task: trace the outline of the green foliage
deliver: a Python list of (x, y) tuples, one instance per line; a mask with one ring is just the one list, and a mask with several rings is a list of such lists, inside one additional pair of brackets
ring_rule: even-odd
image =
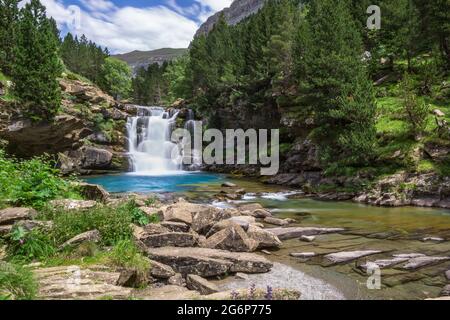
[(136, 77), (132, 79), (133, 94), (133, 98), (136, 103), (143, 105), (156, 105), (161, 104), (163, 100), (163, 96), (165, 96), (167, 91), (167, 86), (168, 84), (163, 76), (169, 64), (165, 63), (160, 66), (160, 65), (156, 63), (150, 65), (146, 68), (140, 68), (137, 72)]
[(66, 180), (59, 176), (59, 172), (49, 160), (45, 157), (39, 157), (20, 162), (14, 159), (10, 159), (6, 158), (4, 151), (0, 149), (0, 187), (3, 191), (0, 195), (0, 203), (9, 203), (14, 205), (27, 206), (31, 206), (37, 208), (42, 208), (48, 201), (59, 198), (79, 197), (74, 187)]
[(146, 274), (150, 267), (150, 263), (148, 259), (142, 255), (136, 246), (133, 241), (128, 239), (119, 241), (113, 248), (109, 256), (111, 263), (115, 266), (120, 268), (131, 269), (136, 270), (142, 274)]
[(16, 25), (18, 17), (19, 11), (18, 6), (19, 0), (0, 0), (0, 70), (9, 75), (11, 73), (15, 55), (14, 53), (14, 49), (16, 38)]
[(405, 117), (410, 128), (411, 134), (416, 138), (420, 137), (423, 133), (427, 125), (428, 116), (430, 111), (429, 107), (426, 103), (418, 101), (416, 94), (414, 92), (414, 87), (411, 79), (409, 75), (405, 74), (403, 80), (401, 84), (401, 89), (403, 101), (403, 113)]
[(66, 66), (72, 71), (92, 81), (97, 84), (102, 84), (102, 68), (109, 53), (107, 49), (97, 45), (93, 42), (88, 40), (86, 36), (82, 35), (80, 39), (76, 35), (75, 37), (69, 32), (65, 37), (61, 45), (61, 56)]
[(105, 61), (103, 65), (101, 74), (102, 78), (102, 86), (104, 90), (105, 90), (115, 97), (124, 99), (128, 97), (131, 91), (132, 85), (132, 73), (130, 68), (127, 63), (117, 59), (109, 57)]
[(42, 219), (49, 219), (54, 221), (54, 225), (51, 235), (57, 245), (59, 245), (79, 234), (96, 229), (99, 231), (102, 237), (102, 244), (109, 246), (115, 245), (118, 241), (131, 238), (132, 234), (132, 230), (131, 225), (133, 221), (133, 213), (130, 209), (131, 206), (127, 203), (116, 208), (102, 207), (97, 207), (89, 210), (85, 210), (77, 212), (68, 212), (61, 210), (50, 210), (42, 215)]
[(27, 300), (33, 300), (36, 296), (38, 287), (36, 282), (31, 271), (21, 266), (0, 261), (0, 296), (0, 300), (4, 299)]
[(185, 55), (170, 63), (167, 67), (163, 77), (168, 86), (165, 101), (170, 104), (174, 102), (181, 97), (190, 98), (192, 94), (192, 90), (190, 81), (189, 76), (187, 73), (187, 69), (189, 64), (189, 55)]
[(312, 4), (306, 20), (303, 33), (299, 36), (300, 46), (303, 51), (299, 61), (298, 69), (304, 71), (300, 76), (301, 89), (304, 93), (304, 99), (309, 102), (311, 113), (314, 114), (317, 127), (313, 132), (313, 136), (320, 147), (322, 159), (326, 166), (337, 164), (354, 165), (367, 164), (374, 158), (375, 134), (375, 100), (371, 83), (362, 60), (363, 45), (350, 13), (347, 1), (340, 1), (337, 5), (335, 1), (326, 0), (321, 2), (316, 1)]
[(63, 69), (58, 54), (59, 39), (56, 37), (54, 29), (54, 22), (46, 17), (45, 9), (38, 0), (31, 0), (31, 2), (26, 4), (20, 11), (19, 18), (17, 25), (17, 31), (16, 44), (14, 48), (14, 63), (12, 69), (12, 80), (14, 83), (14, 93), (30, 118), (35, 121), (46, 120), (52, 120), (59, 110), (61, 102), (61, 91), (58, 82), (56, 78), (60, 76)]
[(8, 256), (11, 261), (25, 263), (37, 260), (44, 260), (54, 255), (57, 251), (52, 240), (48, 234), (37, 229), (28, 232), (24, 228), (19, 226), (13, 229), (9, 237)]

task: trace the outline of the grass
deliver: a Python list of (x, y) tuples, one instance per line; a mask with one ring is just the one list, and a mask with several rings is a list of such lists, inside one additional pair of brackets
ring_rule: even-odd
[(7, 300), (11, 299), (20, 300), (33, 300), (36, 296), (38, 287), (36, 282), (31, 271), (19, 265), (13, 264), (8, 263), (0, 261), (0, 300)]

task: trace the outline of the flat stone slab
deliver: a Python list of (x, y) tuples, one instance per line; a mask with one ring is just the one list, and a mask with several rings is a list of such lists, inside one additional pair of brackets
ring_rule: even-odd
[(272, 268), (273, 264), (265, 258), (256, 254), (248, 253), (238, 253), (221, 250), (204, 248), (187, 248), (165, 247), (161, 248), (148, 249), (147, 253), (152, 260), (155, 260), (172, 267), (175, 271), (184, 275), (192, 274), (204, 277), (211, 277), (233, 273), (241, 272), (246, 273), (263, 273), (268, 272)]
[(0, 210), (0, 225), (9, 225), (13, 224), (18, 221), (25, 220), (29, 220), (37, 216), (37, 212), (34, 209), (30, 208), (5, 208), (7, 209)]
[(187, 287), (191, 290), (194, 290), (200, 292), (200, 294), (205, 295), (216, 293), (220, 291), (218, 287), (214, 284), (203, 278), (197, 275), (188, 275), (186, 278), (186, 283)]
[(168, 266), (156, 261), (150, 260), (150, 267), (151, 267), (150, 271), (150, 275), (156, 278), (161, 279), (168, 279), (176, 275), (173, 269), (169, 266)]
[(389, 268), (405, 262), (409, 261), (409, 258), (392, 258), (394, 259), (389, 259), (379, 260), (368, 262), (367, 262), (359, 267), (363, 270), (366, 271), (371, 268), (375, 268), (376, 267), (382, 269)]
[(197, 244), (199, 238), (197, 234), (193, 233), (170, 232), (166, 233), (154, 234), (147, 235), (139, 239), (147, 246), (153, 248), (160, 247), (174, 246), (185, 247), (191, 247)]
[(438, 264), (442, 262), (450, 260), (450, 257), (433, 257), (425, 256), (423, 257), (418, 257), (410, 259), (407, 264), (403, 266), (403, 269), (408, 270), (417, 270), (417, 269), (432, 265)]
[(132, 293), (131, 289), (118, 286), (116, 284), (120, 277), (120, 273), (105, 271), (97, 271), (86, 269), (82, 269), (77, 266), (68, 266), (64, 267), (58, 267), (39, 269), (33, 271), (39, 284), (39, 291), (38, 295), (40, 299), (49, 300), (96, 300), (104, 298), (110, 298), (120, 300), (125, 300), (130, 298)]
[(324, 234), (337, 233), (345, 231), (345, 229), (339, 228), (328, 228), (306, 227), (290, 227), (286, 228), (275, 228), (265, 229), (270, 232), (271, 232), (277, 236), (281, 240), (286, 240), (290, 239), (299, 238), (303, 236), (313, 236), (320, 235)]
[(334, 264), (347, 263), (360, 258), (364, 257), (381, 253), (383, 251), (372, 250), (369, 250), (365, 251), (346, 251), (335, 253), (329, 254), (324, 257), (325, 262), (330, 264)]
[(312, 252), (304, 252), (302, 253), (290, 253), (290, 256), (295, 258), (308, 259), (312, 258), (316, 256), (316, 253)]

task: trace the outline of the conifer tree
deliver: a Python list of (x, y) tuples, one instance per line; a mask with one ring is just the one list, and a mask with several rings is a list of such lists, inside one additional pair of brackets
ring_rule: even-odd
[(303, 49), (303, 56), (299, 57), (303, 75), (302, 89), (314, 115), (317, 128), (314, 132), (314, 136), (321, 149), (322, 158), (327, 165), (343, 162), (347, 165), (357, 165), (366, 163), (372, 158), (375, 141), (374, 119), (375, 115), (375, 106), (371, 83), (368, 78), (362, 58), (363, 50), (361, 38), (349, 10), (348, 1), (323, 0), (313, 2), (306, 21), (305, 30), (300, 39), (300, 45)]
[(14, 83), (14, 93), (30, 117), (35, 120), (51, 120), (57, 113), (59, 109), (61, 101), (61, 92), (57, 78), (61, 75), (62, 67), (58, 54), (58, 43), (51, 20), (46, 17), (45, 8), (38, 0), (33, 0), (20, 10), (19, 21), (17, 27), (17, 40), (14, 52), (15, 56), (14, 64), (12, 70), (12, 79)]
[(16, 33), (16, 27), (19, 11), (18, 6), (19, 0), (0, 0), (0, 70), (6, 74), (10, 75), (13, 62), (14, 62), (14, 52)]

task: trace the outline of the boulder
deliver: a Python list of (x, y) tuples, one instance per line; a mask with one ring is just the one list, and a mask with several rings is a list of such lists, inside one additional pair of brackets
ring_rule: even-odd
[(381, 253), (382, 251), (371, 250), (368, 250), (364, 251), (347, 251), (329, 254), (325, 256), (324, 257), (325, 263), (335, 265), (333, 264), (347, 263), (360, 258), (364, 257)]
[(264, 220), (264, 222), (270, 224), (280, 226), (285, 226), (290, 224), (290, 222), (286, 220), (272, 217), (266, 217)]
[(168, 279), (174, 276), (175, 276), (175, 271), (169, 266), (153, 260), (150, 260), (150, 264), (151, 268), (150, 271), (150, 275), (155, 278), (162, 279)]
[(103, 108), (102, 110), (102, 114), (105, 119), (110, 119), (118, 121), (119, 120), (127, 120), (128, 116), (128, 114), (116, 108)]
[(263, 273), (268, 272), (272, 268), (273, 264), (266, 259), (258, 255), (249, 253), (239, 253), (213, 249), (203, 248), (184, 248), (167, 247), (161, 248), (148, 249), (147, 252), (150, 258), (170, 266), (176, 271), (185, 275), (189, 274), (193, 274), (205, 277), (211, 277), (225, 275), (231, 273), (243, 272), (244, 273)]
[(122, 287), (133, 288), (140, 288), (152, 282), (152, 280), (147, 274), (139, 272), (135, 269), (126, 269), (121, 271), (120, 276), (116, 284), (117, 285)]
[(34, 209), (30, 208), (5, 208), (7, 209), (0, 210), (0, 225), (9, 225), (13, 224), (18, 221), (25, 220), (30, 220), (36, 217), (37, 213)]
[(272, 216), (271, 212), (268, 211), (263, 209), (255, 209), (251, 214), (251, 216), (256, 217), (254, 218), (264, 219)]
[(377, 268), (382, 269), (389, 268), (408, 261), (410, 259), (408, 258), (401, 258), (397, 257), (397, 258), (390, 259), (378, 260), (370, 262), (367, 262), (359, 267), (363, 270), (366, 271), (371, 268)]
[(220, 249), (227, 250), (235, 252), (250, 252), (255, 251), (258, 247), (258, 242), (253, 239), (249, 238), (243, 229), (239, 226), (235, 225), (236, 226), (231, 226), (218, 232), (207, 239), (202, 245), (203, 247), (213, 249)]
[(73, 246), (78, 245), (82, 243), (89, 242), (97, 243), (101, 241), (101, 236), (99, 231), (97, 230), (93, 230), (78, 235), (65, 242), (65, 243), (61, 245), (61, 248), (64, 248), (68, 246)]
[(286, 240), (290, 239), (299, 238), (303, 236), (312, 236), (326, 234), (335, 233), (339, 233), (345, 231), (345, 229), (337, 228), (328, 228), (306, 227), (291, 227), (287, 228), (271, 228), (266, 230), (276, 235), (281, 240)]
[(450, 257), (434, 257), (424, 256), (422, 257), (418, 257), (410, 259), (407, 264), (403, 266), (403, 269), (408, 270), (415, 270), (432, 265), (438, 264), (443, 262), (446, 261), (450, 260)]
[(238, 206), (238, 209), (243, 212), (253, 212), (256, 210), (265, 210), (265, 208), (261, 205), (258, 203), (245, 203), (247, 204), (242, 204)]
[(222, 184), (222, 187), (229, 188), (235, 188), (238, 186), (235, 184), (230, 182), (226, 182)]
[(176, 206), (173, 206), (168, 208), (168, 209), (164, 211), (164, 221), (175, 222), (179, 222), (184, 223), (188, 225), (191, 225), (193, 220), (192, 213), (184, 208)]
[(290, 253), (290, 257), (291, 256), (295, 258), (305, 259), (309, 259), (314, 257), (317, 255), (313, 252), (304, 252), (300, 253)]
[(316, 237), (314, 236), (309, 236), (303, 235), (305, 236), (301, 236), (299, 240), (304, 242), (308, 242), (310, 243), (315, 241)]
[(85, 183), (78, 183), (77, 186), (81, 194), (84, 198), (85, 199), (89, 200), (98, 201), (104, 203), (109, 199), (110, 195), (104, 188), (98, 185)]
[(185, 232), (183, 233), (189, 232), (190, 228), (190, 226), (184, 223), (178, 222), (163, 221), (162, 223), (161, 221), (161, 226), (165, 227), (166, 228), (172, 232)]
[(235, 216), (228, 219), (227, 220), (231, 221), (241, 226), (242, 228), (247, 229), (250, 224), (252, 224), (256, 223), (256, 219), (254, 217), (250, 216)]
[(30, 220), (22, 220), (15, 223), (14, 226), (19, 226), (23, 228), (28, 231), (32, 231), (34, 229), (38, 228), (44, 230), (51, 230), (53, 226), (53, 221), (48, 221)]
[(192, 228), (195, 232), (206, 235), (210, 230), (214, 224), (224, 219), (231, 217), (230, 212), (218, 209), (213, 207), (204, 206), (194, 215), (192, 223)]
[(218, 222), (215, 224), (213, 226), (210, 230), (206, 235), (207, 238), (217, 233), (222, 230), (235, 226), (239, 226), (246, 231), (247, 231), (249, 226), (248, 224), (244, 225), (240, 225), (233, 221), (229, 220), (223, 220), (219, 222)]
[(187, 287), (191, 290), (199, 291), (201, 295), (206, 295), (215, 293), (219, 292), (219, 288), (214, 284), (203, 278), (197, 275), (195, 275), (189, 274), (191, 275), (187, 275), (186, 282)]
[(434, 109), (433, 112), (434, 115), (438, 117), (445, 117), (445, 113), (438, 109)]
[(56, 208), (63, 209), (68, 211), (75, 210), (84, 210), (91, 209), (97, 206), (98, 204), (96, 201), (88, 200), (87, 201), (83, 200), (63, 199), (65, 200), (56, 200), (50, 201), (50, 205)]
[(174, 285), (178, 286), (183, 287), (186, 285), (185, 279), (183, 278), (182, 274), (178, 273), (168, 279), (167, 283), (170, 285)]
[(247, 231), (247, 235), (252, 239), (259, 243), (257, 249), (276, 248), (277, 248), (281, 247), (282, 243), (278, 238), (277, 236), (272, 233), (258, 227), (251, 225)]
[(168, 233), (150, 234), (144, 235), (146, 236), (141, 236), (139, 240), (143, 242), (147, 247), (154, 248), (171, 246), (182, 247), (191, 247), (195, 246), (198, 242), (198, 235), (194, 233), (169, 232)]

